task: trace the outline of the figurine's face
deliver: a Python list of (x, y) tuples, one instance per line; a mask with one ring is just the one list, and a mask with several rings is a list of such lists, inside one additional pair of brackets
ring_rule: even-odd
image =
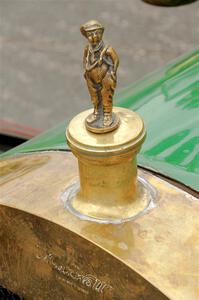
[(98, 44), (102, 39), (103, 31), (100, 29), (95, 29), (97, 30), (89, 31), (87, 33), (87, 38), (90, 44), (94, 46)]

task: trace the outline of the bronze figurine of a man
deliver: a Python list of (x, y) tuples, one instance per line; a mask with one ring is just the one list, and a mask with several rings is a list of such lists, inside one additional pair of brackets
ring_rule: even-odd
[(87, 82), (88, 89), (90, 94), (94, 109), (93, 113), (88, 116), (86, 120), (87, 129), (94, 132), (107, 132), (112, 130), (118, 127), (119, 122), (119, 118), (112, 111), (113, 101), (113, 97), (116, 86), (117, 78), (116, 74), (119, 63), (119, 59), (114, 49), (110, 46), (105, 45), (102, 39), (104, 30), (104, 27), (98, 21), (92, 20), (82, 25), (80, 29), (82, 34), (86, 37), (89, 43), (85, 48), (84, 53), (83, 61), (84, 71), (84, 76)]

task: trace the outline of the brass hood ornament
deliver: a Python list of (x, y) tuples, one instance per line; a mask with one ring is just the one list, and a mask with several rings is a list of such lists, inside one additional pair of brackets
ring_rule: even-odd
[(76, 185), (72, 186), (68, 191), (67, 196), (66, 207), (80, 218), (107, 223), (118, 223), (126, 221), (134, 217), (144, 210), (148, 207), (151, 199), (150, 188), (141, 180), (137, 180), (137, 174), (136, 155), (139, 151), (146, 135), (144, 123), (138, 114), (128, 109), (112, 107), (112, 101), (114, 92), (116, 85), (116, 73), (119, 62), (118, 56), (112, 47), (103, 45), (102, 36), (105, 28), (97, 21), (92, 20), (83, 25), (80, 29), (82, 34), (88, 39), (89, 43), (84, 52), (84, 68), (85, 76), (90, 94), (94, 107), (94, 112), (92, 109), (82, 112), (73, 118), (68, 127), (66, 133), (67, 141), (74, 155), (78, 158), (80, 186)]
[(92, 103), (94, 107), (94, 111), (86, 118), (86, 126), (89, 131), (97, 133), (103, 133), (111, 131), (115, 129), (119, 126), (119, 119), (118, 115), (112, 112), (113, 100), (113, 96), (116, 86), (117, 80), (117, 76), (116, 74), (119, 63), (119, 59), (117, 54), (111, 46), (105, 45), (102, 39), (104, 30), (104, 27), (98, 21), (92, 20), (81, 26), (80, 30), (82, 34), (86, 37), (88, 41), (88, 45), (85, 47), (83, 59), (84, 72), (84, 76), (86, 80)]

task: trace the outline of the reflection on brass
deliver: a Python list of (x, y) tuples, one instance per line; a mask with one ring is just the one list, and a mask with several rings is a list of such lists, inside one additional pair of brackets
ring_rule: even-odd
[[(4, 225), (4, 230), (0, 232), (1, 244), (3, 241), (3, 246), (0, 250), (0, 257), (1, 267), (4, 271), (1, 277), (1, 282), (5, 287), (10, 288), (28, 300), (38, 299), (45, 300), (66, 300), (70, 299), (79, 300), (100, 300), (104, 299), (111, 300), (130, 300), (144, 299), (169, 300), (159, 290), (154, 287), (141, 276), (124, 264), (109, 254), (85, 239), (68, 230), (63, 227), (31, 214), (8, 207), (2, 207), (0, 210), (0, 226)], [(118, 272), (111, 272), (111, 269), (118, 270)]]
[(136, 113), (124, 108), (114, 108), (114, 112), (120, 117), (120, 125), (117, 130), (104, 134), (95, 134), (88, 131), (84, 125), (84, 119), (89, 114), (90, 110), (81, 113), (72, 119), (67, 129), (66, 135), (68, 143), (73, 153), (78, 159), (80, 183), (80, 190), (73, 196), (72, 203), (72, 207), (82, 215), (97, 219), (106, 220), (110, 220), (110, 222), (119, 222), (119, 220), (126, 220), (136, 215), (145, 209), (149, 204), (149, 200), (143, 187), (138, 194), (137, 183), (137, 173), (136, 156), (145, 138), (146, 133), (143, 121)]
[(102, 39), (104, 30), (104, 26), (97, 21), (92, 20), (81, 26), (80, 30), (82, 34), (86, 37), (88, 41), (88, 45), (85, 47), (83, 59), (84, 72), (84, 76), (87, 82), (88, 88), (94, 108), (93, 112), (87, 116), (85, 121), (87, 129), (92, 132), (98, 133), (102, 133), (111, 131), (115, 129), (119, 126), (119, 119), (118, 115), (112, 112), (112, 108), (113, 104), (112, 102), (117, 80), (117, 76), (116, 74), (119, 63), (119, 59), (114, 49), (110, 45), (105, 45)]
[[(157, 189), (156, 207), (132, 221), (118, 225), (94, 223), (80, 220), (65, 209), (60, 199), (62, 192), (78, 178), (78, 167), (74, 156), (70, 153), (55, 151), (31, 154), (0, 161), (0, 170), (4, 175), (3, 183), (0, 187), (0, 283), (6, 287), (27, 299), (57, 300), (64, 299), (87, 300), (100, 299), (130, 300), (144, 299), (162, 300), (168, 298), (174, 300), (198, 300), (199, 246), (199, 237), (198, 233), (199, 225), (199, 200), (191, 195), (148, 172), (139, 169), (138, 173)], [(12, 177), (15, 170), (16, 178)], [(23, 171), (26, 163), (26, 172)]]

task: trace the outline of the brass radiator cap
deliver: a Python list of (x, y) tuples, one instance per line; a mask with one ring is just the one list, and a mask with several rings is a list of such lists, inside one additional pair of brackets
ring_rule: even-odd
[(63, 198), (66, 208), (81, 219), (104, 223), (120, 223), (128, 221), (144, 211), (149, 205), (152, 198), (152, 192), (146, 182), (141, 179), (137, 180), (137, 173), (136, 154), (138, 153), (146, 135), (144, 124), (140, 116), (136, 113), (127, 109), (116, 107), (113, 112), (120, 118), (120, 125), (116, 130), (106, 133), (94, 133), (87, 130), (85, 119), (91, 110), (84, 111), (73, 118), (68, 127), (66, 133), (66, 137), (69, 145), (74, 155), (78, 158), (79, 172), (79, 184), (75, 184), (65, 191)]
[(90, 132), (86, 129), (85, 122), (86, 116), (92, 112), (92, 109), (84, 111), (79, 114), (72, 119), (67, 129), (66, 134), (67, 139), (70, 146), (72, 150), (78, 155), (83, 154), (93, 156), (104, 157), (112, 155), (121, 155), (132, 150), (136, 152), (138, 151), (140, 146), (143, 142), (145, 138), (146, 134), (144, 124), (142, 120), (138, 114), (128, 109), (118, 107), (114, 107), (113, 111), (119, 116), (120, 120), (120, 126), (116, 130), (106, 133), (102, 134), (98, 134)]

